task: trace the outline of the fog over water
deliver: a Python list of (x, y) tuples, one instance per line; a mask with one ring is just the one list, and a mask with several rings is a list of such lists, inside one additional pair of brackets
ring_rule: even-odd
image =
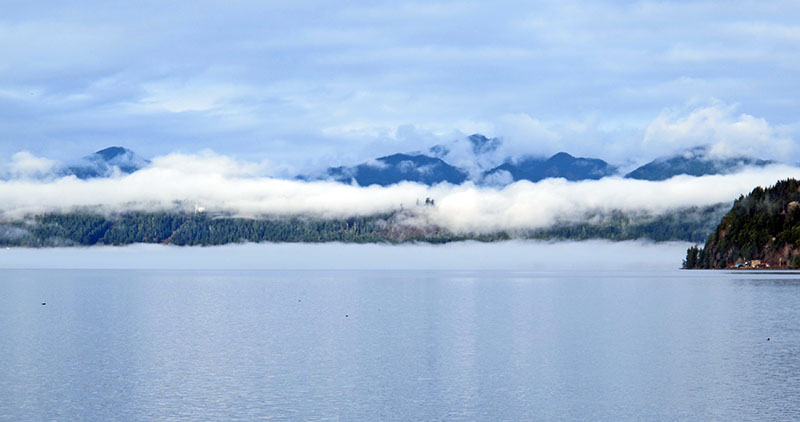
[(268, 269), (284, 270), (321, 269), (352, 269), (381, 270), (398, 269), (463, 270), (538, 270), (659, 269), (665, 270), (678, 268), (689, 244), (682, 242), (655, 243), (640, 241), (613, 242), (598, 240), (575, 242), (514, 241), (483, 243), (470, 241), (442, 245), (420, 244), (399, 245), (322, 243), (309, 244), (291, 243), (244, 244), (209, 247), (183, 247), (141, 244), (122, 247), (57, 248), (36, 249), (18, 248), (0, 250), (0, 268), (99, 269)]

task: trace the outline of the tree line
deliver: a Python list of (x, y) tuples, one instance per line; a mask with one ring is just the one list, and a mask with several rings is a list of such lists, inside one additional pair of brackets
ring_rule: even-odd
[(125, 245), (137, 243), (156, 243), (186, 246), (201, 245), (217, 245), (246, 242), (334, 242), (361, 243), (386, 242), (418, 242), (441, 243), (464, 240), (495, 241), (517, 238), (528, 239), (608, 239), (612, 240), (649, 239), (656, 241), (684, 240), (697, 241), (708, 236), (720, 216), (720, 206), (687, 209), (654, 217), (638, 218), (619, 213), (611, 213), (593, 223), (564, 223), (545, 229), (464, 234), (452, 232), (436, 225), (412, 226), (403, 223), (403, 211), (367, 216), (336, 219), (307, 216), (264, 216), (257, 218), (248, 218), (202, 212), (195, 213), (171, 211), (137, 211), (107, 215), (86, 210), (61, 213), (49, 213), (33, 216), (19, 221), (0, 223), (0, 245), (34, 247), (108, 245)]

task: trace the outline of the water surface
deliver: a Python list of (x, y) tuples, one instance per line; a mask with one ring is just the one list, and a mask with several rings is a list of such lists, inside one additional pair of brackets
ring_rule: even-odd
[(800, 415), (800, 276), (789, 273), (674, 271), (228, 271), (0, 270), (0, 420), (252, 420), (260, 418), (317, 420), (793, 420)]

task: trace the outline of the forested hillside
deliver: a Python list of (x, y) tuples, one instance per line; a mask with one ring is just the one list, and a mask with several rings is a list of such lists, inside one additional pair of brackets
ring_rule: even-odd
[(298, 216), (292, 217), (264, 216), (257, 218), (245, 218), (222, 214), (177, 212), (131, 212), (108, 214), (84, 210), (65, 213), (49, 213), (0, 224), (0, 245), (30, 247), (110, 245), (124, 245), (136, 243), (154, 243), (180, 245), (217, 245), (246, 242), (345, 242), (356, 243), (379, 242), (421, 242), (440, 243), (464, 240), (492, 241), (516, 238), (573, 240), (600, 239), (620, 240), (647, 239), (658, 241), (678, 240), (699, 242), (708, 237), (719, 219), (728, 207), (723, 204), (716, 206), (684, 209), (657, 216), (638, 215), (632, 216), (619, 212), (586, 216), (584, 223), (565, 222), (546, 229), (506, 231), (491, 233), (456, 233), (434, 224), (407, 223), (414, 211), (400, 211), (378, 215), (340, 219), (328, 219)]
[(775, 185), (766, 189), (757, 186), (751, 193), (736, 200), (733, 206), (707, 240), (703, 248), (693, 247), (688, 250), (684, 264), (684, 268), (727, 268), (736, 267), (763, 268), (800, 268), (800, 184), (795, 178), (780, 181)]

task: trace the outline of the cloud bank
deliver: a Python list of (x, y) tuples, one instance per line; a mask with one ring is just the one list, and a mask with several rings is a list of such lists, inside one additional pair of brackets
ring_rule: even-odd
[(53, 171), (57, 164), (56, 161), (42, 157), (38, 157), (27, 151), (20, 151), (11, 156), (11, 160), (6, 167), (6, 175), (11, 179), (41, 178), (45, 177)]
[[(781, 178), (800, 177), (800, 168), (781, 165), (746, 170), (737, 174), (696, 177), (678, 176), (665, 181), (655, 182), (611, 177), (594, 181), (570, 182), (563, 179), (547, 179), (537, 183), (520, 181), (500, 189), (476, 186), (469, 183), (457, 186), (442, 184), (430, 187), (412, 183), (403, 183), (386, 187), (373, 186), (361, 187), (329, 182), (309, 182), (262, 177), (263, 164), (243, 162), (208, 152), (201, 155), (172, 154), (153, 159), (151, 166), (129, 175), (102, 179), (80, 180), (72, 176), (46, 181), (23, 179), (0, 181), (0, 208), (4, 219), (18, 218), (30, 214), (95, 206), (104, 211), (181, 209), (193, 211), (197, 208), (248, 217), (267, 215), (305, 215), (328, 218), (371, 215), (405, 209), (413, 216), (409, 223), (436, 224), (457, 232), (485, 232), (546, 227), (559, 222), (580, 221), (589, 213), (620, 211), (631, 213), (657, 214), (679, 208), (729, 202), (759, 186), (771, 185)], [(428, 207), (416, 205), (427, 198), (435, 199), (436, 206)]]
[(602, 241), (563, 242), (509, 241), (487, 243), (471, 242), (460, 242), (443, 245), (419, 244), (389, 245), (375, 244), (305, 243), (278, 243), (242, 244), (211, 247), (181, 247), (161, 245), (141, 244), (122, 247), (60, 248), (33, 249), (27, 248), (0, 249), (0, 269), (42, 268), (53, 269), (159, 269), (182, 270), (355, 270), (462, 270), (525, 271), (582, 270), (595, 272), (599, 270), (668, 270), (677, 269), (689, 244), (681, 242), (654, 243), (639, 241), (616, 242)]
[(671, 152), (703, 144), (710, 145), (709, 152), (711, 156), (726, 157), (747, 155), (781, 160), (795, 155), (796, 149), (795, 142), (785, 130), (772, 127), (765, 119), (755, 117), (746, 113), (736, 114), (736, 107), (718, 103), (712, 105), (695, 108), (687, 113), (676, 110), (670, 110), (663, 112), (648, 125), (643, 140), (643, 145), (657, 151)]

